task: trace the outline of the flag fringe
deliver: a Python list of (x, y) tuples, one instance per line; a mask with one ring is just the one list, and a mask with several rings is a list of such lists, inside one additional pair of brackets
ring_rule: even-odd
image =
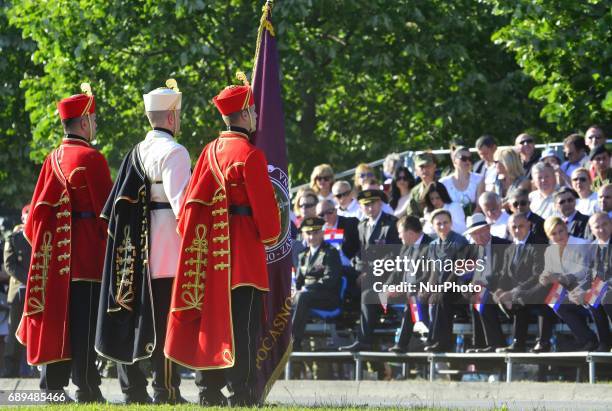
[(267, 381), (262, 394), (260, 402), (263, 404), (272, 387), (280, 375), (284, 370), (287, 362), (292, 352), (293, 340), (291, 337), (287, 349), (281, 358), (279, 362)]

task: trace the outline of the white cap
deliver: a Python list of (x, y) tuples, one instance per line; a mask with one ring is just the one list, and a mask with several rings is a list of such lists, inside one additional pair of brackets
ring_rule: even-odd
[(145, 107), (145, 111), (149, 112), (160, 111), (165, 111), (180, 110), (181, 108), (182, 94), (176, 85), (176, 81), (169, 79), (166, 83), (167, 87), (161, 87), (154, 90), (143, 96)]
[(466, 222), (467, 230), (462, 234), (466, 235), (471, 233), (483, 227), (491, 225), (486, 221), (485, 215), (481, 213), (474, 213), (473, 215), (468, 217)]

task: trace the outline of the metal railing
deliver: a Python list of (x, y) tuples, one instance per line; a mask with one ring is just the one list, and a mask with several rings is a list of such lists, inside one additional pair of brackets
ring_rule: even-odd
[[(418, 150), (416, 151), (408, 150), (398, 153), (401, 162), (414, 174), (414, 159), (416, 155), (426, 152), (429, 152), (435, 155), (450, 155), (450, 149), (440, 149), (436, 150)], [(553, 148), (559, 157), (563, 158), (562, 152), (563, 144), (562, 142), (554, 142), (556, 143), (539, 144), (535, 145), (536, 148), (543, 149)], [(335, 180), (338, 180), (348, 176), (352, 176), (354, 174), (356, 167), (335, 174)], [(375, 168), (382, 166), (384, 162), (384, 158), (367, 163), (370, 167)], [(306, 183), (291, 188), (290, 192), (292, 195), (302, 188), (307, 187), (310, 183)], [(498, 149), (505, 148), (511, 148), (515, 146), (498, 146)], [(470, 152), (477, 152), (476, 148), (469, 148)], [(608, 144), (612, 143), (612, 139), (609, 139), (605, 142)]]
[(375, 361), (400, 363), (404, 364), (404, 374), (406, 374), (405, 363), (428, 363), (429, 367), (428, 377), (430, 381), (434, 381), (436, 374), (436, 363), (449, 363), (460, 366), (481, 362), (485, 362), (496, 367), (505, 368), (506, 382), (513, 382), (513, 364), (541, 364), (559, 366), (579, 367), (585, 364), (588, 365), (589, 384), (594, 384), (596, 380), (596, 363), (612, 364), (612, 353), (592, 352), (562, 352), (540, 353), (431, 353), (417, 352), (401, 354), (377, 352), (292, 352), (285, 366), (285, 381), (291, 378), (292, 362), (303, 361), (333, 361), (337, 362), (350, 361), (354, 362), (355, 381), (361, 381), (364, 361)]

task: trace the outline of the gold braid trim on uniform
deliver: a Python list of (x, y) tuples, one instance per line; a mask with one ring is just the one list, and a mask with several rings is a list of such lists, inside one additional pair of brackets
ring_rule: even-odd
[[(53, 246), (52, 243), (52, 235), (50, 231), (45, 231), (43, 235), (43, 240), (38, 251), (34, 253), (34, 261), (39, 261), (31, 266), (31, 270), (30, 281), (32, 284), (29, 289), (30, 293), (25, 310), (24, 315), (32, 315), (43, 311), (44, 309), (46, 286), (48, 276), (48, 272), (51, 260)], [(33, 296), (31, 295), (36, 293), (40, 293), (40, 297)], [(33, 274), (38, 270), (41, 274)]]
[(116, 280), (116, 300), (119, 305), (132, 312), (131, 302), (132, 303), (134, 299), (133, 283), (134, 281), (134, 264), (136, 256), (136, 248), (132, 243), (130, 235), (130, 226), (125, 226), (124, 231), (124, 237), (121, 245), (117, 248), (117, 252), (115, 260), (117, 277)]
[(225, 199), (226, 198), (225, 193), (224, 195), (222, 191), (221, 193), (215, 195), (212, 200), (213, 200), (213, 204), (217, 202), (219, 202)]
[(229, 240), (229, 236), (220, 235), (220, 236), (213, 237), (213, 241), (214, 243), (223, 242), (227, 242), (225, 241)]
[(206, 267), (208, 262), (206, 257), (208, 253), (208, 242), (206, 238), (207, 229), (205, 224), (198, 224), (195, 228), (195, 237), (190, 246), (185, 249), (192, 257), (184, 263), (194, 269), (185, 271), (185, 277), (193, 277), (193, 280), (182, 285), (182, 289), (186, 289), (181, 293), (181, 298), (186, 305), (183, 309), (194, 309), (201, 310), (204, 290), (204, 283), (206, 276)]
[(219, 215), (223, 215), (227, 213), (227, 209), (225, 208), (220, 208), (212, 211), (212, 215), (215, 216)]
[(222, 229), (229, 225), (229, 223), (225, 221), (217, 223), (215, 223), (213, 225), (213, 229)]

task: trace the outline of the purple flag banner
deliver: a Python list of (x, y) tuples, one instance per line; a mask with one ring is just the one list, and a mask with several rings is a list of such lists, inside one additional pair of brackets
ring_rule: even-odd
[(279, 60), (274, 29), (271, 20), (271, 2), (267, 1), (264, 7), (259, 29), (254, 63), (252, 84), (258, 118), (254, 144), (264, 151), (267, 158), (269, 175), (274, 188), (281, 215), (281, 234), (278, 242), (275, 246), (267, 248), (267, 259), (270, 291), (266, 295), (264, 301), (265, 318), (258, 341), (256, 364), (258, 375), (256, 388), (263, 402), (275, 381), (283, 371), (286, 362), (291, 352), (291, 238), (289, 234), (290, 224), (289, 213), (290, 209), (289, 184), (287, 172), (287, 156), (279, 71)]

